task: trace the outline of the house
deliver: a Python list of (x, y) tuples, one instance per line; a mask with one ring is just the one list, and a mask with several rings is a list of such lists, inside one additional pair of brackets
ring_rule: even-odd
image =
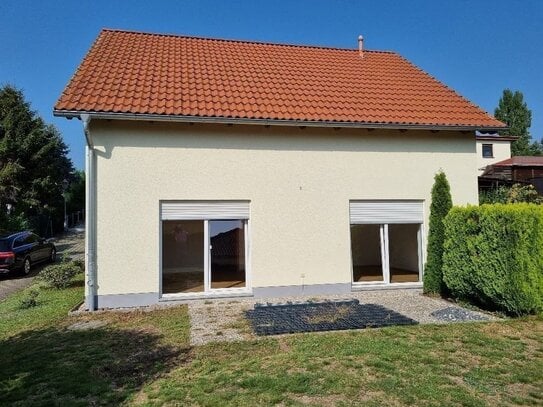
[(511, 143), (517, 139), (516, 137), (506, 136), (501, 136), (497, 133), (486, 133), (476, 132), (477, 164), (478, 176), (481, 176), (489, 165), (511, 158)]
[(110, 30), (102, 31), (55, 105), (54, 115), (82, 120), (87, 144), (87, 304), (90, 309), (154, 304), (158, 302), (199, 298), (247, 296), (262, 297), (348, 293), (353, 290), (421, 286), (427, 236), (430, 195), (434, 174), (442, 168), (449, 178), (454, 204), (477, 203), (477, 183), (473, 173), (477, 161), (475, 131), (500, 131), (504, 125), (396, 53), (364, 50), (362, 38), (355, 49), (262, 43)]
[(539, 194), (543, 194), (543, 157), (539, 156), (516, 156), (503, 160), (488, 166), (484, 172), (479, 178), (479, 184), (484, 188), (492, 188), (501, 185), (509, 185), (517, 183), (534, 185)]

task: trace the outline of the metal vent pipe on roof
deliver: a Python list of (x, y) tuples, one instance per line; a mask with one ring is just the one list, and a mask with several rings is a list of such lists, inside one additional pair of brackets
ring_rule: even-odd
[(360, 57), (363, 57), (363, 42), (364, 40), (362, 35), (359, 35), (358, 38), (358, 45), (359, 53)]

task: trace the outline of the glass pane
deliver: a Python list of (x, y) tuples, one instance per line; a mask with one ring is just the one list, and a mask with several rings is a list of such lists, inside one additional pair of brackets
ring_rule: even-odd
[(351, 225), (351, 246), (352, 250), (353, 282), (368, 282), (383, 281), (380, 240), (380, 225), (368, 225)]
[(162, 285), (163, 293), (173, 293), (204, 292), (204, 221), (200, 220), (183, 220), (181, 221), (163, 221), (162, 226)]
[(419, 257), (420, 253), (418, 241), (418, 232), (421, 225), (415, 224), (391, 224), (388, 226), (389, 246), (390, 282), (394, 283), (409, 282), (419, 282)]
[(246, 282), (245, 271), (245, 252), (244, 221), (240, 220), (223, 220), (219, 221), (209, 221), (211, 253), (210, 259), (211, 267), (211, 277), (210, 281), (212, 289), (245, 287)]

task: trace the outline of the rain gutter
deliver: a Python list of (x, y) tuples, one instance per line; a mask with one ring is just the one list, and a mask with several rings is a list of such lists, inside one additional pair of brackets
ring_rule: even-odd
[(108, 112), (76, 111), (62, 110), (54, 110), (53, 115), (70, 119), (75, 118), (81, 118), (84, 114), (95, 119), (110, 120), (114, 119), (121, 120), (136, 120), (170, 122), (210, 123), (219, 124), (237, 124), (275, 126), (323, 127), (346, 128), (387, 129), (410, 130), (431, 130), (438, 131), (442, 130), (473, 131), (477, 130), (492, 131), (504, 130), (508, 128), (504, 126), (466, 125), (447, 125), (387, 123), (353, 122), (329, 121), (311, 121), (301, 120), (245, 118), (181, 115), (149, 114), (120, 113)]

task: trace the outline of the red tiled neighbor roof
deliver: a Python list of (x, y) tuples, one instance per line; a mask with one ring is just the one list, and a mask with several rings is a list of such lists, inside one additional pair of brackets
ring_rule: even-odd
[(292, 121), (413, 126), (457, 126), (475, 128), (498, 128), (506, 126), (396, 53), (377, 51), (364, 51), (362, 58), (357, 50), (211, 39), (110, 30), (103, 30), (55, 105), (55, 114), (69, 116), (84, 112), (116, 114), (188, 116), (235, 119)]
[(492, 164), (494, 166), (502, 167), (502, 166), (506, 167), (511, 166), (543, 166), (543, 156), (515, 156), (508, 159)]

